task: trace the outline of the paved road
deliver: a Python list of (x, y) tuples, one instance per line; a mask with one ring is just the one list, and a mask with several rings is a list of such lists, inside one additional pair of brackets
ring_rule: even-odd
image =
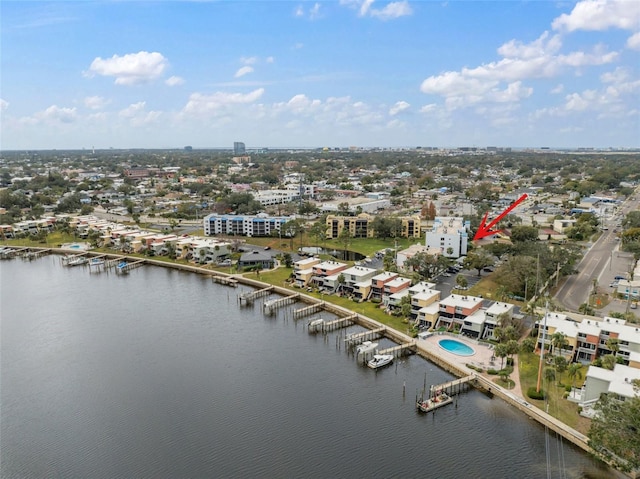
[[(589, 295), (593, 290), (593, 279), (597, 280), (599, 288), (607, 287), (615, 275), (628, 272), (630, 265), (626, 255), (618, 253), (619, 243), (616, 239), (616, 233), (613, 232), (613, 228), (609, 228), (589, 249), (577, 267), (579, 274), (568, 277), (566, 281), (556, 294), (554, 298), (569, 311), (577, 311), (580, 305), (587, 302)], [(618, 211), (618, 217), (622, 219), (629, 212), (637, 209), (640, 202), (637, 198), (640, 193), (640, 187), (633, 196), (637, 199), (625, 201)]]

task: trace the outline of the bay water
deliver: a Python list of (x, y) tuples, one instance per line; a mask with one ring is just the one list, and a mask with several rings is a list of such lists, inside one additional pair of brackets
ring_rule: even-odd
[[(390, 366), (376, 372), (358, 364), (342, 344), (345, 334), (362, 330), (356, 326), (323, 335), (310, 335), (306, 327), (309, 318), (294, 320), (292, 312), (304, 305), (292, 304), (267, 317), (262, 312), (262, 298), (252, 306), (240, 306), (238, 296), (250, 288), (222, 286), (201, 275), (146, 265), (125, 275), (90, 273), (88, 267), (64, 267), (55, 255), (28, 262), (19, 259), (0, 261), (0, 407), (0, 474), (2, 478), (385, 478), (611, 478), (619, 475), (501, 401), (474, 390), (459, 395), (456, 404), (422, 415), (415, 410), (415, 395), (424, 387), (453, 377), (417, 355), (398, 359)], [(394, 345), (389, 340), (381, 340), (381, 347)], [(333, 319), (326, 313), (313, 316)]]

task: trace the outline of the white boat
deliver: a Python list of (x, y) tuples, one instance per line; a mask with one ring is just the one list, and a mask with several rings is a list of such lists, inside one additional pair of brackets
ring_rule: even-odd
[(387, 354), (376, 354), (367, 364), (369, 368), (375, 369), (380, 368), (389, 364), (393, 361), (393, 355)]
[(67, 266), (76, 266), (83, 265), (87, 263), (87, 258), (82, 256), (78, 256), (80, 257), (75, 257), (71, 259), (67, 262)]
[(89, 264), (91, 265), (89, 266), (97, 266), (104, 265), (105, 261), (103, 258), (92, 258)]
[(373, 352), (378, 347), (378, 343), (370, 341), (365, 341), (356, 347), (356, 354), (361, 355), (359, 354), (364, 354)]
[(308, 329), (309, 333), (315, 333), (321, 331), (322, 331), (325, 321), (322, 319), (317, 319), (309, 321), (308, 325)]

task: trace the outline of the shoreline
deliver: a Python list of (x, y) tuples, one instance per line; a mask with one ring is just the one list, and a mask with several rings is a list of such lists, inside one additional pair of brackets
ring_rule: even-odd
[[(543, 426), (547, 427), (584, 451), (596, 457), (610, 467), (615, 468), (588, 445), (588, 437), (527, 402), (526, 398), (501, 387), (464, 364), (473, 362), (467, 357), (457, 356), (457, 360), (449, 357), (435, 344), (433, 339), (443, 335), (437, 333), (429, 337), (432, 341), (414, 338), (354, 311), (305, 294), (301, 292), (246, 277), (240, 274), (225, 273), (201, 267), (139, 257), (126, 254), (94, 252), (56, 247), (10, 246), (11, 248), (22, 249), (26, 251), (43, 252), (47, 251), (59, 255), (85, 255), (89, 257), (101, 256), (109, 259), (124, 258), (155, 266), (168, 267), (177, 270), (196, 273), (208, 276), (235, 280), (239, 283), (258, 289), (271, 287), (273, 292), (282, 296), (297, 294), (296, 300), (309, 305), (322, 303), (324, 309), (340, 317), (351, 316), (354, 323), (368, 329), (385, 328), (383, 336), (399, 344), (411, 343), (411, 350), (423, 358), (459, 378), (471, 375), (476, 376), (471, 383), (475, 388), (496, 396), (525, 414)], [(467, 339), (452, 335), (446, 335), (467, 344), (471, 343)], [(615, 470), (633, 478), (638, 478), (637, 474)], [(485, 346), (474, 343), (469, 344), (475, 348)]]

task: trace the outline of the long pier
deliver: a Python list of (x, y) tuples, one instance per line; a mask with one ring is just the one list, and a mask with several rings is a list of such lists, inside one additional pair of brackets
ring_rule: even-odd
[(299, 293), (295, 293), (295, 294), (265, 302), (263, 306), (263, 312), (269, 315), (275, 312), (279, 307), (296, 302), (299, 299), (300, 295)]
[(269, 295), (274, 289), (273, 285), (268, 287), (254, 291), (246, 293), (244, 293), (239, 296), (239, 300), (241, 304), (252, 304), (255, 299)]
[(378, 354), (382, 355), (383, 354), (390, 354), (394, 356), (394, 357), (398, 357), (404, 355), (407, 351), (414, 352), (415, 343), (415, 342), (406, 343), (402, 344), (382, 350), (378, 351)]
[(344, 340), (349, 346), (355, 346), (363, 342), (378, 338), (385, 335), (384, 334), (387, 328), (383, 326), (381, 327), (369, 330), (359, 333), (355, 333), (347, 336)]
[(293, 318), (298, 319), (315, 313), (324, 309), (325, 304), (323, 300), (322, 302), (313, 304), (309, 306), (293, 311)]

